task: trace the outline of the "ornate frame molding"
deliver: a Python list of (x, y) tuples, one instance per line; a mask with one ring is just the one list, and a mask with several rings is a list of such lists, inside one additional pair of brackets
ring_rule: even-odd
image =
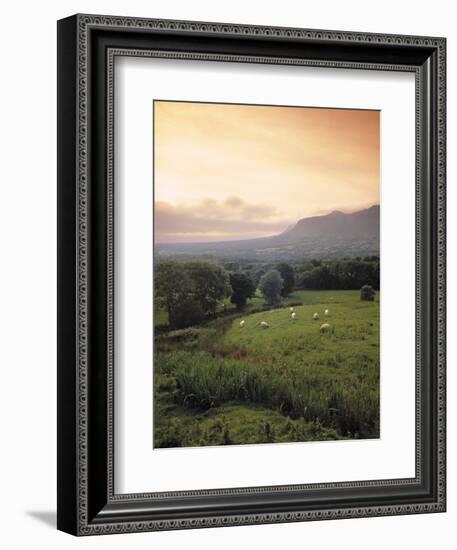
[[(59, 392), (61, 400), (71, 394), (76, 397), (76, 411), (68, 420), (74, 438), (75, 462), (71, 465), (76, 476), (69, 482), (62, 482), (59, 497), (59, 528), (79, 535), (314, 520), (445, 511), (445, 169), (446, 142), (445, 137), (445, 39), (440, 38), (269, 27), (87, 15), (78, 15), (60, 22), (61, 73), (70, 56), (73, 60), (75, 92), (74, 98), (76, 141), (73, 148), (75, 167), (62, 169), (58, 184), (63, 187), (73, 175), (76, 200), (74, 205), (75, 225), (72, 229), (61, 227), (62, 232), (75, 232), (75, 263), (69, 266), (68, 259), (61, 256), (61, 271), (74, 270), (76, 284), (73, 297), (61, 297), (63, 307), (70, 298), (75, 298), (75, 328), (73, 350), (62, 351), (58, 374), (67, 388)], [(324, 67), (415, 72), (416, 82), (416, 201), (417, 311), (416, 337), (419, 344), (416, 359), (416, 478), (290, 486), (122, 495), (115, 494), (113, 479), (113, 289), (113, 167), (114, 57), (125, 55), (233, 62), (289, 64)], [(407, 48), (431, 52), (433, 67), (428, 69), (427, 77), (436, 80), (430, 105), (434, 110), (430, 128), (424, 117), (431, 114), (424, 112), (424, 74), (421, 64), (395, 64), (282, 56), (209, 53), (127, 47), (106, 47), (103, 54), (106, 58), (106, 140), (106, 304), (106, 488), (105, 513), (95, 514), (91, 504), (90, 453), (91, 421), (89, 410), (91, 380), (90, 327), (92, 322), (90, 305), (91, 259), (93, 236), (90, 181), (92, 176), (91, 123), (95, 107), (92, 103), (93, 68), (92, 31), (113, 31), (116, 35), (132, 33), (164, 33), (168, 36), (203, 36), (277, 40), (283, 43), (324, 43), (361, 47)], [(423, 482), (423, 457), (421, 453), (423, 428), (423, 386), (422, 349), (424, 309), (422, 287), (424, 254), (431, 254), (424, 246), (425, 215), (422, 193), (426, 171), (435, 187), (428, 227), (436, 232), (436, 274), (436, 296), (432, 296), (436, 309), (436, 339), (434, 352), (436, 363), (436, 497), (429, 501), (399, 504), (350, 506), (308, 509), (286, 512), (229, 513), (177, 519), (154, 519), (152, 512), (147, 519), (136, 520), (135, 514), (129, 515), (129, 505), (175, 498), (248, 495), (372, 487), (407, 486)], [(436, 137), (436, 159), (422, 158), (430, 137), (426, 132), (432, 128)], [(59, 458), (61, 478), (70, 476), (67, 460)], [(59, 431), (59, 446), (61, 457), (67, 456), (64, 446), (68, 439)], [(71, 373), (65, 361), (66, 353), (73, 353), (76, 359)], [(61, 83), (60, 102), (65, 109), (67, 88)], [(72, 207), (70, 198), (61, 201), (62, 209)], [(118, 517), (113, 511), (117, 504), (119, 508)], [(62, 349), (69, 343), (62, 338)], [(67, 34), (72, 29), (71, 45)], [(62, 323), (66, 314), (62, 309)], [(61, 112), (62, 123), (66, 115)], [(66, 379), (73, 375), (72, 383)]]

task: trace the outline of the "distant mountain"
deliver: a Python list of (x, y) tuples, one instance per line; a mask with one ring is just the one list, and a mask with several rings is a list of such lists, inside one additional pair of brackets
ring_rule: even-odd
[(379, 204), (350, 214), (334, 211), (326, 215), (302, 218), (279, 235), (269, 237), (254, 239), (200, 243), (178, 243), (156, 244), (155, 253), (162, 256), (184, 256), (209, 258), (213, 257), (238, 258), (271, 261), (300, 259), (304, 257), (323, 258), (352, 257), (379, 254), (380, 210)]
[(301, 219), (291, 228), (286, 229), (279, 237), (291, 241), (300, 240), (304, 238), (335, 238), (356, 239), (377, 238), (379, 241), (379, 231), (380, 209), (378, 204), (369, 208), (351, 214), (347, 214), (340, 211), (334, 211), (327, 215), (311, 217)]

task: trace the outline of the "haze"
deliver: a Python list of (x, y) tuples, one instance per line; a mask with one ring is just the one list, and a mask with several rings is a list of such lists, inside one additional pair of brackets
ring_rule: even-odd
[(156, 101), (154, 105), (154, 160), (155, 236), (156, 242), (200, 242), (245, 239), (273, 235), (281, 232), (299, 219), (338, 210), (351, 212), (379, 203), (380, 161), (380, 112), (373, 111)]

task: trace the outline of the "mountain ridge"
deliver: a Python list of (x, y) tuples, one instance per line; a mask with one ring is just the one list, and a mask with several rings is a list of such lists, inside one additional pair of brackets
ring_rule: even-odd
[(280, 236), (294, 237), (313, 236), (320, 237), (332, 235), (336, 237), (347, 236), (357, 237), (362, 232), (366, 232), (371, 236), (379, 235), (379, 217), (380, 209), (379, 205), (372, 205), (374, 206), (351, 213), (346, 213), (336, 210), (325, 215), (302, 218), (290, 229), (286, 229)]
[(301, 256), (326, 257), (335, 257), (369, 255), (379, 254), (379, 232), (380, 208), (378, 204), (352, 213), (346, 213), (336, 210), (324, 215), (302, 218), (277, 235), (252, 239), (190, 243), (156, 243), (155, 250), (161, 256), (173, 256), (177, 255), (207, 257), (234, 257), (260, 259), (295, 259)]

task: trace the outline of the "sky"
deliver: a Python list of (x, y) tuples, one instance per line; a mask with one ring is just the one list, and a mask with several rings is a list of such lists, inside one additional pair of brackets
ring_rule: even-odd
[(179, 102), (154, 101), (154, 213), (156, 242), (200, 242), (245, 239), (278, 234), (303, 217), (326, 214), (336, 209), (350, 213), (379, 203), (380, 165), (380, 111)]

